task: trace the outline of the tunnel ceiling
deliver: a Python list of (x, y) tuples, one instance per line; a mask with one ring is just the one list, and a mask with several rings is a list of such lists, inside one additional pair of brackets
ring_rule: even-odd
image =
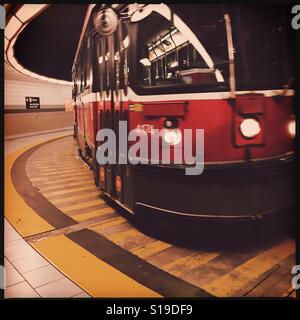
[(41, 75), (62, 80), (71, 81), (71, 70), (86, 12), (87, 4), (52, 4), (37, 17), (30, 22), (17, 39), (15, 46), (15, 54), (16, 58), (23, 67)]

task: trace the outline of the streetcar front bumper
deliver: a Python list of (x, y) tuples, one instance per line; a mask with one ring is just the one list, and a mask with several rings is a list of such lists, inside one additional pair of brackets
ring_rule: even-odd
[(273, 224), (278, 220), (291, 221), (293, 204), (295, 200), (294, 181), (294, 154), (287, 154), (283, 156), (270, 159), (236, 163), (209, 164), (205, 165), (203, 173), (198, 176), (191, 176), (185, 175), (185, 166), (159, 165), (143, 165), (135, 166), (134, 170), (135, 188), (134, 192), (136, 205), (135, 212), (166, 229), (172, 229), (176, 231), (182, 230), (190, 232), (195, 229), (196, 233), (201, 229), (205, 231), (213, 228), (215, 232), (221, 232), (229, 227), (237, 231), (242, 225), (253, 226), (264, 223)]

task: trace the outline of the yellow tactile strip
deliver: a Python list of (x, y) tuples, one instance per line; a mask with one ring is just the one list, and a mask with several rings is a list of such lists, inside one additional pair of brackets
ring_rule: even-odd
[[(108, 212), (112, 213), (100, 223), (91, 225), (88, 229), (106, 238), (122, 248), (166, 272), (207, 291), (216, 296), (236, 296), (251, 295), (258, 287), (262, 288), (259, 294), (264, 295), (267, 291), (269, 296), (272, 296), (272, 290), (264, 290), (264, 282), (277, 272), (276, 266), (282, 266), (287, 264), (286, 269), (291, 269), (295, 258), (295, 244), (293, 239), (281, 239), (273, 243), (268, 241), (264, 244), (249, 246), (245, 245), (236, 250), (210, 248), (192, 249), (188, 247), (180, 247), (144, 234), (123, 217), (118, 214), (103, 201), (101, 194), (93, 184), (93, 174), (82, 161), (78, 159), (76, 143), (69, 137), (49, 144), (40, 148), (38, 152), (33, 153), (27, 162), (27, 173), (33, 184), (51, 202), (67, 215), (78, 222), (82, 222), (95, 217), (103, 215)], [(292, 292), (290, 274), (281, 274), (281, 279), (284, 284), (281, 291), (276, 290), (276, 282), (273, 286), (277, 296), (290, 296)]]
[(4, 179), (5, 187), (5, 193), (4, 208), (5, 216), (7, 219), (23, 237), (25, 237), (44, 232), (49, 231), (55, 228), (46, 221), (36, 214), (36, 212), (29, 207), (18, 193), (13, 185), (11, 177), (11, 173), (12, 167), (17, 158), (21, 155), (26, 151), (38, 144), (45, 142), (47, 140), (42, 140), (37, 143), (29, 145), (20, 149), (5, 157), (5, 169), (4, 167), (5, 175)]
[[(29, 242), (36, 250), (52, 263), (61, 271), (81, 287), (86, 289), (91, 296), (100, 297), (160, 297), (160, 295), (152, 290), (142, 285), (133, 279), (96, 257), (92, 254), (63, 235), (56, 235), (50, 238), (45, 238), (39, 241)], [(38, 145), (48, 141), (45, 139), (20, 149), (5, 158), (5, 216), (18, 232), (25, 238), (54, 231), (54, 227), (37, 214), (34, 210), (30, 208), (17, 192), (12, 182), (11, 173), (13, 165), (18, 158), (25, 152)]]
[(160, 297), (159, 294), (147, 288), (106, 263), (102, 261), (80, 246), (63, 235), (57, 236), (33, 243), (33, 247), (48, 259), (59, 269), (69, 276), (73, 281), (79, 284), (87, 292), (94, 297)]

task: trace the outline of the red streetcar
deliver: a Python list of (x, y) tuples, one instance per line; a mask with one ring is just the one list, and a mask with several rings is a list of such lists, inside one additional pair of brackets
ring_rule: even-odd
[[(134, 215), (141, 214), (169, 229), (180, 223), (180, 228), (189, 231), (193, 228), (197, 231), (199, 226), (213, 225), (219, 231), (230, 225), (262, 221), (288, 214), (294, 202), (293, 171), (295, 124), (293, 105), (293, 51), (291, 47), (292, 39), (289, 16), (290, 8), (285, 5), (219, 5), (190, 4), (180, 5), (151, 4), (145, 5), (137, 4), (121, 5), (90, 5), (87, 14), (73, 66), (75, 120), (74, 129), (82, 157), (91, 161), (96, 183), (107, 196)], [(167, 129), (161, 140), (170, 145), (171, 161), (167, 164), (161, 162), (162, 144), (156, 163), (121, 164), (117, 155), (117, 164), (101, 164), (97, 163), (96, 154), (103, 142), (97, 141), (97, 131), (107, 127), (118, 133), (120, 121), (128, 121), (128, 131), (144, 128), (151, 139), (151, 129)], [(192, 164), (172, 162), (177, 142), (190, 145), (194, 152), (198, 146), (195, 139), (184, 141), (184, 129), (204, 129), (204, 171), (199, 175), (186, 175), (184, 170)]]

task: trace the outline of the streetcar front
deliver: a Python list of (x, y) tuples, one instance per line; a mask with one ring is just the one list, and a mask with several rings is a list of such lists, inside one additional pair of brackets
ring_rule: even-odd
[[(288, 18), (289, 8), (283, 5), (266, 6), (258, 5), (237, 6), (215, 5), (162, 5), (148, 5), (137, 11), (131, 17), (130, 27), (129, 98), (129, 122), (131, 130), (146, 129), (149, 140), (153, 139), (156, 128), (160, 133), (160, 153), (154, 153), (149, 146), (148, 160), (134, 167), (134, 195), (137, 211), (152, 215), (161, 222), (164, 218), (168, 227), (170, 219), (179, 220), (183, 228), (185, 222), (201, 221), (202, 226), (212, 222), (221, 229), (226, 224), (257, 222), (287, 215), (294, 201), (293, 176), (293, 144), (295, 133), (295, 121), (293, 107), (293, 86), (291, 35)], [(166, 147), (170, 150), (169, 159), (164, 159)]]

